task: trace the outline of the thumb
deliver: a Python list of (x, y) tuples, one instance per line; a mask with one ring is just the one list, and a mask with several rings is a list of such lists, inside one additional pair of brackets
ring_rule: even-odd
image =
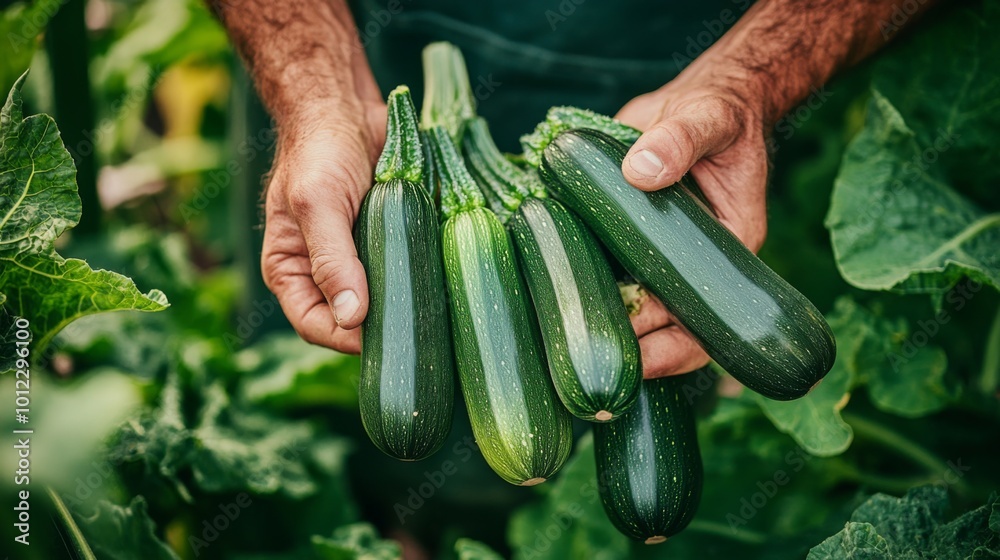
[(646, 191), (656, 190), (676, 183), (693, 166), (702, 158), (721, 152), (736, 140), (740, 131), (740, 123), (731, 109), (722, 101), (718, 103), (703, 103), (673, 114), (655, 124), (638, 139), (627, 154), (622, 165), (623, 174), (633, 186)]
[(292, 190), (289, 194), (289, 207), (302, 232), (312, 266), (311, 272), (315, 283), (323, 294), (331, 308), (338, 326), (345, 329), (352, 329), (360, 325), (368, 310), (369, 297), (364, 268), (358, 259), (352, 232), (353, 216), (352, 204), (345, 200), (336, 200), (337, 195), (347, 190), (329, 185), (322, 189), (301, 187)]

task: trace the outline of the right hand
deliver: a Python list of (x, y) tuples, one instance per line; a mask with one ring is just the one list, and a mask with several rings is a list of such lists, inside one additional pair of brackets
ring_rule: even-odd
[(343, 110), (330, 114), (313, 114), (308, 121), (281, 127), (273, 170), (265, 196), (265, 226), (261, 263), (264, 282), (275, 295), (296, 332), (307, 342), (350, 353), (360, 353), (360, 326), (367, 312), (369, 299), (365, 272), (357, 256), (353, 235), (353, 226), (365, 195), (371, 187), (374, 166), (384, 143), (387, 109), (382, 101), (357, 102), (362, 109)]

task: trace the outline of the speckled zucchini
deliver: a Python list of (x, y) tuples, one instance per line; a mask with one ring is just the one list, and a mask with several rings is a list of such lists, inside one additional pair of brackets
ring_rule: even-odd
[(482, 118), (467, 122), (462, 150), (473, 174), (497, 213), (508, 216), (506, 224), (514, 243), (536, 312), (554, 385), (562, 402), (572, 414), (584, 420), (602, 422), (615, 420), (634, 403), (642, 376), (639, 345), (611, 270), (596, 240), (582, 222), (559, 202), (548, 198), (538, 179), (512, 165), (497, 149)]
[(476, 441), (488, 464), (505, 480), (513, 484), (529, 486), (545, 481), (558, 471), (568, 457), (572, 442), (570, 415), (560, 404), (547, 371), (538, 328), (508, 235), (498, 217), (483, 206), (484, 201), (446, 131), (438, 126), (430, 131), (436, 170), (440, 179), (441, 207), (444, 218), (442, 241), (457, 362), (462, 389)]
[(621, 165), (627, 149), (624, 144), (598, 131), (574, 130), (559, 134), (544, 149), (540, 172), (550, 191), (580, 216), (637, 281), (654, 293), (695, 337), (712, 358), (743, 384), (769, 398), (788, 401), (805, 395), (831, 368), (835, 357), (835, 342), (828, 324), (813, 305), (744, 246), (730, 231), (720, 224), (686, 186), (692, 179), (686, 177), (678, 185), (647, 193), (630, 186), (622, 174)]
[(454, 392), (454, 374), (437, 216), (423, 177), (423, 161), (414, 108), (407, 89), (401, 86), (390, 94), (386, 145), (376, 168), (376, 182), (364, 200), (357, 222), (355, 234), (358, 256), (366, 271), (370, 297), (369, 311), (363, 324), (359, 398), (360, 411), (364, 428), (375, 445), (388, 455), (404, 460), (421, 460), (440, 448), (449, 433), (452, 419)]
[(649, 544), (660, 543), (684, 529), (695, 515), (700, 499), (703, 482), (702, 462), (699, 451), (694, 413), (691, 404), (681, 390), (689, 376), (676, 376), (644, 381), (637, 403), (617, 422), (594, 425), (594, 442), (599, 492), (606, 513), (617, 529), (626, 535)]

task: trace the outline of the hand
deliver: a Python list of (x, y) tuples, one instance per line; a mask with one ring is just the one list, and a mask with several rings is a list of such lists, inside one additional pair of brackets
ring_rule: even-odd
[[(660, 89), (633, 99), (616, 115), (618, 119), (645, 132), (629, 151), (622, 165), (624, 175), (635, 187), (647, 191), (668, 188), (689, 171), (697, 181), (721, 222), (756, 253), (766, 236), (765, 190), (768, 166), (764, 129), (759, 106), (749, 100), (759, 97), (750, 85), (692, 69)], [(640, 339), (645, 378), (653, 378), (688, 372), (708, 364), (709, 356), (656, 298), (649, 298), (633, 321), (633, 325)]]
[(282, 128), (273, 171), (265, 198), (265, 229), (261, 261), (264, 282), (277, 297), (285, 314), (298, 334), (308, 342), (351, 353), (360, 352), (360, 325), (367, 312), (369, 298), (365, 272), (357, 256), (352, 231), (362, 200), (371, 186), (373, 169), (384, 142), (387, 109), (379, 98), (371, 97), (352, 110), (331, 114), (311, 113), (310, 120)]

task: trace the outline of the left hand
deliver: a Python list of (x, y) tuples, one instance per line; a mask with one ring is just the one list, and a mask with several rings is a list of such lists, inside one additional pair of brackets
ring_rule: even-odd
[[(765, 135), (759, 105), (751, 101), (759, 96), (747, 85), (704, 72), (686, 72), (658, 90), (636, 97), (623, 107), (616, 116), (620, 120), (645, 132), (627, 154), (622, 166), (625, 177), (634, 186), (645, 191), (669, 188), (689, 171), (697, 181), (720, 221), (755, 253), (763, 243), (767, 230), (765, 197), (768, 163)], [(709, 363), (709, 357), (695, 340), (655, 298), (649, 298), (632, 322), (640, 340), (645, 378), (653, 378), (692, 371)]]

